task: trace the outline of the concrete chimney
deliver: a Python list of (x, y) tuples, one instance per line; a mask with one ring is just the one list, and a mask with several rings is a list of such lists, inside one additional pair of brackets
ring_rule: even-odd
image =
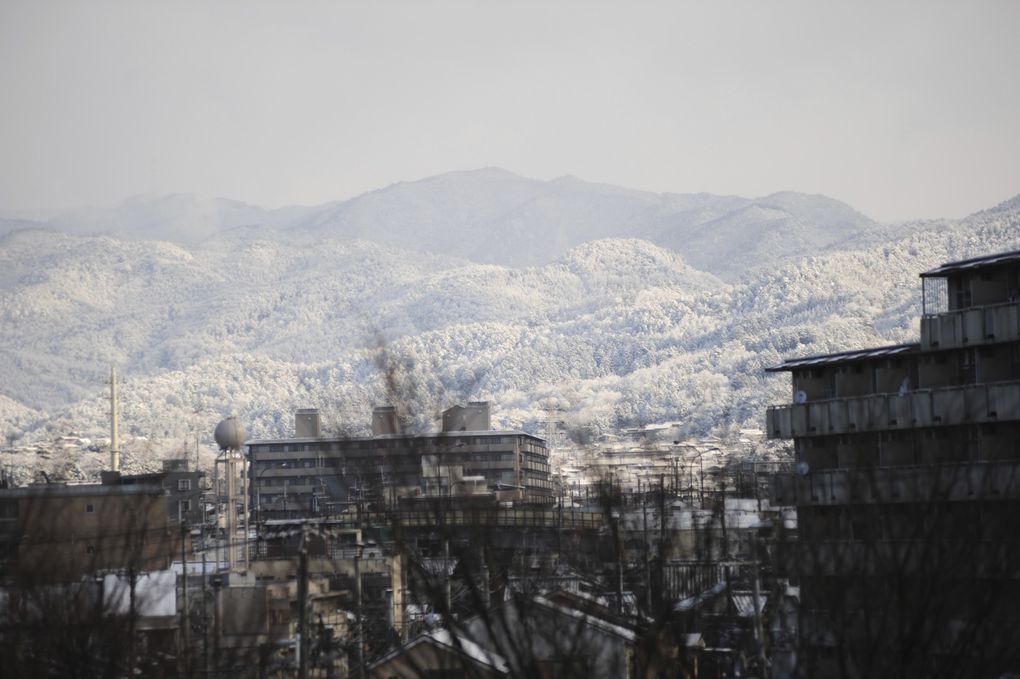
[(476, 401), (468, 402), (467, 406), (456, 405), (443, 412), (443, 432), (470, 431), (489, 431), (491, 427), (489, 401)]
[(393, 435), (398, 433), (397, 413), (395, 407), (386, 405), (388, 406), (378, 406), (373, 409), (372, 424), (372, 430), (373, 436)]
[(321, 433), (319, 413), (317, 409), (300, 409), (296, 412), (295, 419), (295, 438), (319, 438)]

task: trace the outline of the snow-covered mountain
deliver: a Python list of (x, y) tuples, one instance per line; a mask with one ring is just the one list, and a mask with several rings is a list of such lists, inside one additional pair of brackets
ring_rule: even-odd
[(322, 238), (362, 238), (418, 250), (448, 254), (476, 261), (515, 267), (546, 264), (578, 244), (604, 238), (641, 238), (676, 251), (696, 267), (735, 280), (744, 272), (783, 258), (812, 253), (875, 229), (879, 225), (847, 206), (828, 197), (784, 192), (758, 199), (702, 194), (654, 194), (566, 177), (547, 182), (524, 178), (502, 170), (492, 168), (470, 172), (455, 172), (415, 182), (402, 183), (311, 212), (307, 218), (292, 221), (290, 229)]
[(240, 227), (275, 227), (303, 217), (310, 208), (294, 207), (271, 210), (228, 199), (203, 197), (190, 194), (136, 195), (111, 208), (84, 208), (60, 213), (45, 222), (50, 226), (61, 231), (84, 235), (109, 235), (119, 238), (162, 240), (183, 244), (194, 244), (232, 229)]
[(786, 192), (755, 199), (704, 194), (656, 194), (564, 177), (550, 181), (528, 179), (500, 169), (487, 169), (449, 173), (413, 182), (402, 182), (346, 200), (319, 206), (267, 210), (235, 201), (179, 194), (134, 197), (113, 208), (77, 210), (60, 214), (44, 223), (54, 229), (82, 235), (108, 235), (119, 238), (162, 240), (190, 245), (232, 232), (248, 239), (289, 240), (311, 246), (322, 240), (366, 240), (384, 245), (512, 267), (547, 264), (579, 244), (605, 238), (641, 238), (677, 252), (694, 266), (732, 281), (749, 271), (784, 259), (818, 252), (876, 230), (879, 225), (842, 203), (827, 197)]
[[(59, 231), (53, 223), (0, 236), (0, 432), (24, 441), (74, 431), (102, 434), (108, 411), (105, 385), (111, 362), (121, 370), (124, 431), (167, 445), (210, 432), (217, 419), (232, 412), (242, 416), (255, 436), (287, 435), (294, 408), (317, 405), (331, 431), (365, 431), (372, 405), (395, 400), (423, 428), (442, 407), (470, 399), (493, 400), (497, 425), (539, 430), (550, 406), (564, 409), (561, 417), (578, 437), (644, 422), (675, 421), (692, 433), (762, 423), (765, 404), (787, 398), (785, 381), (766, 378), (762, 369), (786, 357), (916, 338), (920, 298), (917, 273), (947, 260), (1020, 247), (1020, 209), (1006, 205), (957, 221), (934, 221), (894, 227), (874, 225), (848, 207), (824, 197), (782, 194), (760, 199), (646, 194), (567, 179), (541, 183), (490, 169), (401, 185), (264, 225), (226, 224), (195, 244)], [(531, 234), (565, 225), (539, 259), (534, 266), (498, 264), (472, 252), (483, 243), (469, 226), (484, 217), (488, 233), (526, 243)], [(712, 249), (727, 261), (698, 267), (691, 262)], [(432, 240), (451, 246), (460, 238), (462, 250), (433, 252)], [(506, 242), (489, 240), (492, 253), (514, 249)], [(630, 234), (610, 233), (609, 224), (629, 224)], [(700, 240), (692, 255), (681, 254), (683, 244)], [(387, 225), (406, 238), (388, 243)], [(739, 259), (744, 249), (758, 252), (753, 261)], [(414, 238), (415, 211), (423, 236)]]

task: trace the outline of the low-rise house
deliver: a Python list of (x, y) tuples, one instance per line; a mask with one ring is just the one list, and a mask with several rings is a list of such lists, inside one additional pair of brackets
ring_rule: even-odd
[(638, 632), (630, 625), (615, 618), (603, 607), (587, 605), (582, 597), (561, 592), (529, 597), (515, 597), (465, 621), (458, 626), (458, 634), (505, 658), (514, 676), (557, 677), (585, 677), (589, 679), (616, 679), (638, 676), (640, 639)]
[(436, 629), (422, 634), (378, 659), (368, 667), (369, 676), (378, 679), (440, 677), (454, 679), (469, 677), (481, 679), (509, 676), (511, 667), (503, 657), (485, 648), (465, 637), (456, 635), (446, 629)]

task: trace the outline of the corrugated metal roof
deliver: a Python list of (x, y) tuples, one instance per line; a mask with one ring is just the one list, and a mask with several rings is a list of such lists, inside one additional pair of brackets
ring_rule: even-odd
[(964, 271), (972, 270), (1014, 262), (1020, 262), (1020, 250), (1011, 252), (1001, 253), (943, 264), (935, 269), (920, 274), (921, 278), (932, 277), (943, 277), (949, 274)]
[(920, 343), (910, 343), (831, 354), (789, 359), (779, 366), (766, 368), (766, 372), (777, 372), (820, 365), (826, 365), (874, 359), (906, 354), (920, 350)]

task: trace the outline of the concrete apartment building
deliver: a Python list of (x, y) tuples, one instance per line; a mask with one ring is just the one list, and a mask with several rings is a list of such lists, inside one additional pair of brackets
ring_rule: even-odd
[(156, 485), (129, 485), (123, 486), (94, 484), (68, 485), (55, 483), (0, 490), (0, 576), (11, 582), (70, 582), (101, 571), (154, 571), (167, 568), (180, 550), (180, 531), (170, 527), (167, 519), (164, 489)]
[(794, 440), (798, 473), (777, 478), (774, 502), (798, 507), (799, 538), (790, 560), (801, 585), (803, 676), (1001, 676), (1020, 667), (1020, 459), (1020, 251), (945, 264), (922, 274), (924, 300), (920, 342), (790, 360), (771, 370), (791, 373), (793, 404), (771, 407), (766, 415), (769, 438)]
[(443, 412), (443, 431), (431, 434), (409, 435), (400, 433), (395, 409), (389, 406), (374, 409), (372, 437), (348, 438), (320, 437), (317, 412), (308, 410), (298, 411), (294, 439), (252, 441), (248, 444), (250, 452), (252, 500), (261, 519), (336, 513), (358, 506), (380, 510), (396, 507), (401, 500), (421, 497), (487, 495), (528, 503), (551, 504), (553, 491), (546, 445), (542, 439), (519, 431), (490, 431), (489, 404), (475, 401), (466, 407), (456, 406)]
[(166, 498), (166, 511), (169, 522), (173, 524), (184, 524), (194, 527), (200, 526), (204, 519), (203, 495), (205, 491), (205, 471), (191, 470), (188, 459), (169, 459), (163, 461), (162, 471), (142, 474), (125, 474), (107, 471), (102, 472), (102, 484), (107, 485), (155, 485), (163, 488)]

